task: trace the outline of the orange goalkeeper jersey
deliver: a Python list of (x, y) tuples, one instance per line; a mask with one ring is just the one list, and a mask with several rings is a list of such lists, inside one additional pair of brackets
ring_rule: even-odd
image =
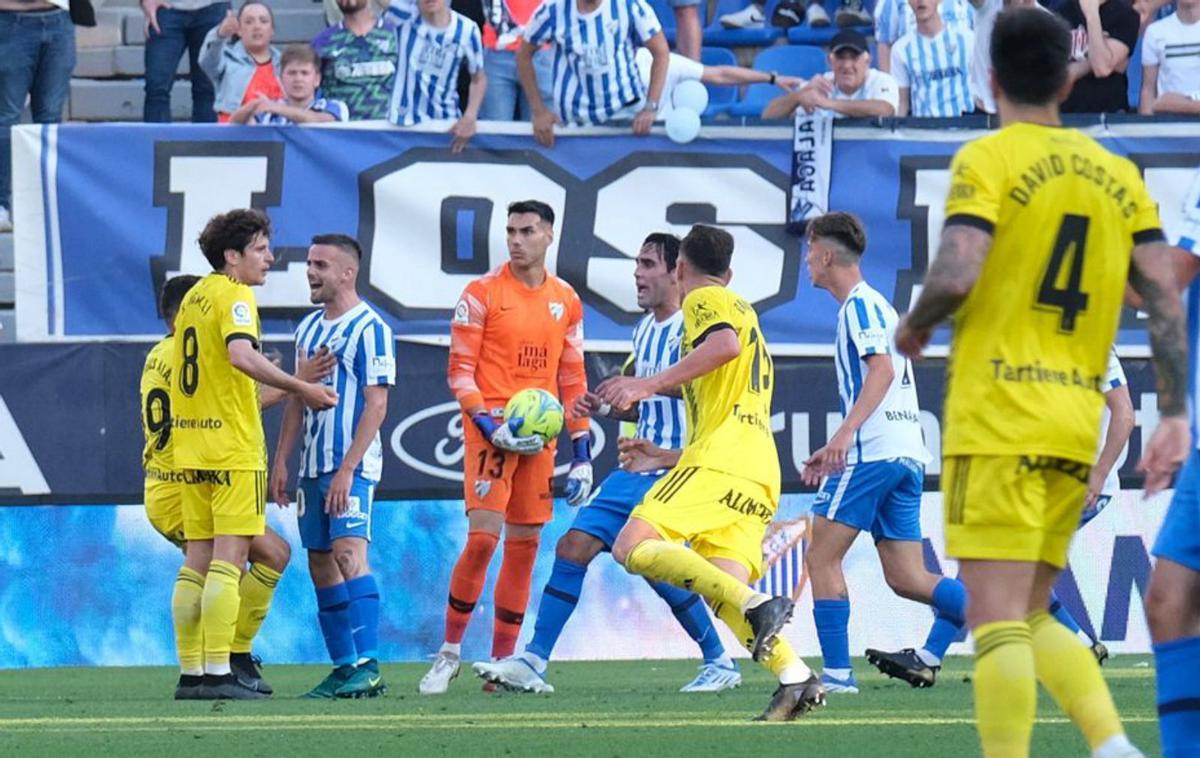
[(448, 376), (449, 386), (464, 411), (483, 404), (491, 413), (503, 408), (509, 398), (524, 388), (542, 388), (559, 397), (566, 411), (567, 428), (572, 434), (588, 430), (587, 418), (574, 418), (571, 409), (575, 399), (587, 390), (583, 351), (582, 303), (570, 284), (550, 273), (542, 285), (531, 289), (515, 278), (507, 263), (467, 285), (455, 309), (452, 321)]

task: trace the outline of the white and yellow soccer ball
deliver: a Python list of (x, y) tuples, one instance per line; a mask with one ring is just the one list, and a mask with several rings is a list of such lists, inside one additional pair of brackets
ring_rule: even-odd
[(564, 424), (564, 410), (562, 405), (554, 395), (544, 389), (530, 388), (516, 393), (507, 403), (504, 410), (505, 423), (514, 417), (523, 419), (521, 426), (513, 432), (516, 436), (525, 436), (538, 435), (548, 444), (560, 434)]

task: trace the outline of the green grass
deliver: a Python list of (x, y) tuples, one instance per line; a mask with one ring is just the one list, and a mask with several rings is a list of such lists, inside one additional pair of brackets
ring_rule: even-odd
[[(829, 706), (793, 724), (755, 724), (749, 720), (763, 708), (775, 686), (767, 673), (743, 662), (746, 678), (740, 690), (713, 695), (685, 695), (675, 691), (696, 672), (693, 661), (554, 663), (548, 675), (559, 691), (546, 696), (481, 693), (480, 684), (466, 669), (446, 696), (432, 698), (416, 695), (416, 683), (426, 667), (414, 663), (383, 667), (392, 691), (386, 697), (367, 701), (307, 701), (293, 697), (316, 683), (327, 670), (313, 666), (270, 666), (266, 672), (277, 693), (273, 701), (216, 703), (171, 701), (175, 672), (167, 668), (17, 670), (0, 672), (0, 755), (42, 756), (177, 755), (348, 755), (382, 748), (392, 755), (451, 755), (461, 758), (498, 755), (580, 756), (774, 756), (779, 755), (866, 756), (966, 756), (979, 754), (972, 720), (971, 659), (951, 659), (934, 689), (919, 691), (872, 673), (865, 661), (855, 661), (862, 692), (856, 696), (831, 696)], [(1153, 672), (1145, 657), (1123, 656), (1109, 661), (1104, 671), (1133, 741), (1149, 754), (1157, 754)], [(1086, 755), (1086, 745), (1048, 696), (1042, 692), (1032, 755)]]

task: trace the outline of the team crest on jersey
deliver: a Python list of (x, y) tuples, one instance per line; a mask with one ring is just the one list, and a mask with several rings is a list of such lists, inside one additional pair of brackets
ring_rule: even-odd
[(452, 320), (453, 323), (463, 325), (469, 324), (469, 306), (465, 300), (460, 300), (455, 308)]
[(481, 479), (474, 482), (474, 492), (478, 498), (486, 498), (492, 487), (492, 481), (490, 480)]
[(549, 302), (549, 310), (552, 316), (556, 320), (561, 320), (565, 311), (565, 306), (562, 302)]
[(695, 302), (692, 307), (692, 315), (695, 325), (699, 327), (704, 325), (716, 319), (717, 315), (716, 311), (702, 302)]
[(235, 325), (242, 326), (252, 326), (253, 320), (251, 309), (248, 303), (240, 301), (234, 303), (231, 309), (232, 320)]

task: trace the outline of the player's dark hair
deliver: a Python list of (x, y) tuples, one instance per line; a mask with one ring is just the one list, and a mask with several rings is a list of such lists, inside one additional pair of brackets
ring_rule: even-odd
[(279, 68), (281, 72), (290, 65), (295, 63), (311, 65), (315, 70), (320, 71), (320, 60), (312, 45), (305, 43), (287, 45), (280, 56)]
[(525, 200), (511, 203), (507, 209), (508, 215), (531, 213), (538, 215), (541, 220), (549, 225), (553, 225), (555, 218), (555, 214), (551, 206), (541, 201), (535, 200)]
[(187, 292), (200, 280), (200, 276), (190, 275), (178, 275), (167, 280), (163, 285), (160, 296), (160, 313), (163, 319), (169, 321), (177, 312)]
[(1071, 33), (1065, 21), (1054, 13), (1047, 13), (1040, 9), (1023, 7), (1006, 9), (997, 16), (991, 39), (990, 56), (997, 83), (1009, 100), (1026, 105), (1045, 105), (1054, 101), (1067, 82), (1069, 61), (1071, 52)]
[(674, 271), (679, 253), (680, 242), (679, 238), (671, 234), (655, 232), (648, 235), (643, 242), (643, 247), (648, 246), (656, 247), (668, 271)]
[(722, 276), (729, 270), (734, 244), (732, 235), (723, 229), (696, 223), (680, 243), (680, 254), (686, 257), (690, 263), (705, 273), (714, 276)]
[(238, 8), (236, 16), (239, 22), (245, 9), (250, 6), (255, 5), (261, 5), (266, 9), (273, 25), (275, 20), (273, 10), (266, 0), (247, 0)]
[(257, 209), (235, 209), (211, 218), (199, 235), (198, 242), (202, 252), (214, 270), (220, 271), (225, 265), (225, 250), (244, 251), (260, 233), (268, 237), (271, 235), (271, 223), (265, 213)]
[(362, 249), (358, 242), (352, 237), (348, 235), (339, 233), (323, 234), (312, 236), (311, 244), (316, 245), (327, 245), (336, 247), (347, 253), (353, 255), (357, 260), (362, 261)]
[(866, 248), (866, 232), (861, 222), (854, 214), (843, 212), (831, 212), (808, 221), (807, 232), (809, 240), (820, 239), (832, 241), (857, 258), (862, 256)]

